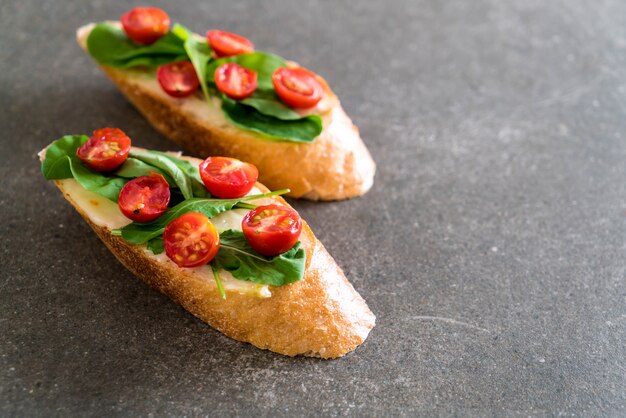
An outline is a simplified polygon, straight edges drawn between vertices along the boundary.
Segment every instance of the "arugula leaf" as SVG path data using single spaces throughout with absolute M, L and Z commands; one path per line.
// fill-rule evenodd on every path
M 219 274 L 219 269 L 216 268 L 212 266 L 211 268 L 213 273 L 216 284 L 221 296 L 224 300 L 226 299 L 226 295 L 224 287 Z
M 211 48 L 206 41 L 199 41 L 187 30 L 188 34 L 184 44 L 184 48 L 194 67 L 207 102 L 211 103 L 210 93 L 207 85 L 207 81 L 205 76 L 209 62 L 212 58 L 211 53 Z
M 258 51 L 250 53 L 221 58 L 213 61 L 206 67 L 206 77 L 209 82 L 214 83 L 214 75 L 215 71 L 220 65 L 231 62 L 236 63 L 257 73 L 257 88 L 263 90 L 273 90 L 272 75 L 276 69 L 287 66 L 287 62 L 282 58 L 276 55 Z
M 210 198 L 212 196 L 205 187 L 199 173 L 198 167 L 192 164 L 187 160 L 175 157 L 169 154 L 156 151 L 149 151 L 162 156 L 168 159 L 178 166 L 190 179 L 192 191 L 194 197 Z
M 194 165 L 188 160 L 181 158 L 175 156 L 164 152 L 156 151 L 148 151 L 148 152 L 164 157 L 172 162 L 186 174 L 192 178 L 197 180 L 200 182 L 202 181 L 199 172 L 198 168 Z
M 283 120 L 297 120 L 303 118 L 302 116 L 276 99 L 272 99 L 253 97 L 252 97 L 239 101 L 240 104 L 253 107 L 261 113 L 270 116 Z
M 143 244 L 153 239 L 162 235 L 166 225 L 183 214 L 189 212 L 199 212 L 211 218 L 222 212 L 232 209 L 238 203 L 281 194 L 288 192 L 286 189 L 257 195 L 246 196 L 235 199 L 215 199 L 193 198 L 184 201 L 169 209 L 162 215 L 154 221 L 147 223 L 140 223 L 134 222 L 120 229 L 113 230 L 111 234 L 120 235 L 126 240 L 134 244 Z
M 114 202 L 118 201 L 119 194 L 124 185 L 128 182 L 128 179 L 114 176 L 105 176 L 100 173 L 92 171 L 88 168 L 77 158 L 71 158 L 71 169 L 74 179 L 84 188 L 89 191 L 94 192 Z
M 85 189 L 96 193 L 112 201 L 117 202 L 120 191 L 127 181 L 126 179 L 114 176 L 106 176 L 102 174 L 91 170 L 84 165 L 76 155 L 76 150 L 90 138 L 85 135 L 67 135 L 53 142 L 46 151 L 46 157 L 42 164 L 42 173 L 47 180 L 73 178 Z
M 170 176 L 181 191 L 185 199 L 190 199 L 193 197 L 193 193 L 190 178 L 170 159 L 159 153 L 148 151 L 131 150 L 129 156 L 156 167 L 162 170 Z
M 176 166 L 182 170 L 189 179 L 194 197 L 203 197 L 207 198 L 211 197 L 211 193 L 205 187 L 197 167 L 192 164 L 188 161 L 184 159 L 175 157 L 172 155 L 157 151 L 147 151 L 151 153 L 159 155 L 173 162 Z M 167 182 L 172 185 L 174 184 L 174 180 L 168 180 Z M 165 174 L 165 178 L 168 179 L 169 175 Z
M 66 135 L 55 141 L 46 149 L 45 159 L 42 164 L 41 169 L 44 176 L 47 180 L 72 178 L 71 163 L 67 157 L 74 157 L 78 148 L 88 141 L 89 137 L 85 135 Z
M 184 47 L 184 40 L 181 36 L 181 30 L 172 30 L 151 45 L 139 45 L 130 40 L 121 28 L 105 23 L 101 23 L 96 25 L 87 38 L 87 48 L 90 54 L 98 63 L 118 68 L 127 68 L 141 66 L 155 68 L 163 64 L 187 59 L 187 54 Z
M 224 96 L 222 104 L 222 109 L 227 118 L 234 124 L 242 128 L 254 131 L 276 140 L 288 140 L 296 142 L 310 143 L 321 134 L 323 127 L 321 118 L 316 115 L 312 115 L 293 120 L 283 120 L 273 116 L 267 115 L 262 113 L 254 107 L 238 102 Z
M 148 241 L 147 244 L 147 248 L 150 250 L 156 255 L 160 254 L 164 252 L 164 243 L 163 236 L 159 236 Z
M 146 151 L 147 154 L 154 154 L 159 159 L 164 158 L 170 161 L 174 164 L 187 176 L 191 186 L 193 197 L 210 198 L 211 194 L 206 189 L 201 179 L 198 168 L 186 159 L 178 158 L 169 154 L 157 151 Z M 116 171 L 113 174 L 120 177 L 129 178 L 135 178 L 140 176 L 147 175 L 151 172 L 163 175 L 172 188 L 177 184 L 172 177 L 166 172 L 160 169 L 155 166 L 136 158 L 129 157 L 123 165 Z
M 174 180 L 166 173 L 154 166 L 148 164 L 136 158 L 128 157 L 121 167 L 114 171 L 113 174 L 119 177 L 133 179 L 142 176 L 148 176 L 151 172 L 162 175 L 169 184 L 174 184 Z
M 211 261 L 211 265 L 216 268 L 220 268 L 229 271 L 236 279 L 262 284 L 267 284 L 275 286 L 281 286 L 303 279 L 306 261 L 306 252 L 300 247 L 300 241 L 289 251 L 274 257 L 266 257 L 259 254 L 250 246 L 242 232 L 233 230 L 229 230 L 220 234 L 220 248 L 215 258 Z

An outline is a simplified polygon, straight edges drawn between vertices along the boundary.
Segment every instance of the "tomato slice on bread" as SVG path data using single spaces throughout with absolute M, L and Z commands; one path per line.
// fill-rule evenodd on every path
M 229 97 L 235 100 L 241 100 L 251 95 L 257 89 L 257 73 L 238 64 L 234 63 L 226 63 L 215 69 L 214 78 L 217 89 Z
M 201 178 L 207 190 L 213 195 L 220 198 L 236 198 L 244 196 L 252 189 L 258 178 L 258 169 L 253 165 L 233 158 L 223 157 L 209 157 L 200 164 L 199 169 Z
M 131 147 L 131 140 L 123 131 L 117 128 L 102 128 L 94 131 L 91 137 L 87 142 L 77 149 L 76 154 L 83 163 L 93 170 L 103 172 L 111 171 L 123 164 L 127 158 Z
M 196 267 L 207 264 L 214 258 L 220 248 L 219 235 L 215 227 L 206 215 L 198 212 L 188 212 L 170 222 L 165 228 L 163 235 L 165 252 L 168 257 L 180 267 Z
M 252 210 L 245 215 L 242 221 L 242 229 L 245 237 L 254 250 L 263 255 L 268 256 L 275 256 L 284 253 L 293 247 L 299 238 L 302 228 L 301 218 L 296 211 L 289 207 L 280 205 L 271 204 L 271 205 L 260 206 Z
M 136 222 L 149 222 L 161 216 L 167 209 L 170 199 L 170 190 L 169 185 L 163 176 L 155 173 L 150 173 L 150 176 L 141 176 L 127 182 L 120 192 L 118 200 L 118 205 L 122 213 L 128 218 Z
M 323 95 L 323 87 L 317 79 L 314 73 L 301 67 L 293 68 L 289 68 L 281 67 L 274 72 L 272 76 L 272 81 L 277 94 L 283 102 L 295 108 L 309 108 L 315 106 L 321 99 Z
M 240 35 L 229 32 L 218 30 L 209 30 L 206 35 L 207 41 L 217 56 L 222 57 L 230 56 L 254 52 L 254 45 L 246 38 Z
M 120 19 L 124 30 L 129 38 L 135 42 L 143 45 L 152 44 L 168 32 L 170 24 L 170 18 L 164 10 L 154 7 L 136 7 L 123 14 Z
M 171 96 L 179 98 L 188 96 L 194 93 L 201 85 L 193 65 L 190 61 L 180 61 L 159 66 L 156 74 L 158 82 L 166 93 Z

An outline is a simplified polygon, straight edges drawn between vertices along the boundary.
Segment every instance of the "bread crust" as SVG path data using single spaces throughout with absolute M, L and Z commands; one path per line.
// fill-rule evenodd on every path
M 294 283 L 279 287 L 271 287 L 272 297 L 260 298 L 228 291 L 226 300 L 222 299 L 213 281 L 202 279 L 189 269 L 182 269 L 169 260 L 161 261 L 149 256 L 144 246 L 130 244 L 120 237 L 111 235 L 110 229 L 93 222 L 88 214 L 76 203 L 60 181 L 54 181 L 60 190 L 120 262 L 144 282 L 170 297 L 194 315 L 233 339 L 250 343 L 261 349 L 266 349 L 289 356 L 302 355 L 327 359 L 340 357 L 353 350 L 364 341 L 375 324 L 375 317 L 364 300 L 351 285 L 339 267 L 305 222 L 300 239 L 307 253 L 307 265 L 303 279 Z M 281 197 L 271 197 L 277 203 L 289 206 Z M 257 187 L 264 192 L 268 189 L 258 182 Z
M 213 112 L 213 116 L 205 118 L 197 110 L 206 110 L 210 107 L 201 96 L 179 99 L 170 97 L 159 88 L 153 88 L 144 73 L 131 70 L 122 70 L 104 66 L 99 66 L 126 97 L 148 120 L 157 130 L 193 154 L 203 157 L 214 155 L 229 156 L 253 163 L 259 170 L 262 182 L 272 189 L 290 188 L 290 197 L 314 200 L 338 200 L 361 196 L 371 188 L 375 172 L 375 163 L 359 135 L 358 131 L 344 111 L 336 97 L 326 82 L 322 80 L 332 106 L 323 116 L 324 131 L 310 144 L 269 140 L 259 134 L 238 128 L 227 121 L 221 112 Z M 90 24 L 77 30 L 77 40 L 86 51 L 86 40 L 94 25 Z M 189 107 L 189 101 L 195 104 Z

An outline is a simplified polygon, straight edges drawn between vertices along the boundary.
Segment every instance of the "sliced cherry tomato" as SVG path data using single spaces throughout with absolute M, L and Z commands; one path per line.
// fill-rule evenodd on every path
M 120 192 L 118 200 L 118 205 L 122 213 L 128 218 L 136 222 L 149 222 L 161 216 L 167 209 L 170 199 L 170 192 L 169 185 L 163 176 L 155 173 L 150 173 L 150 176 L 140 176 L 126 183 Z
M 241 100 L 251 95 L 255 90 L 257 86 L 257 73 L 238 64 L 234 63 L 227 63 L 220 66 L 215 70 L 214 77 L 217 88 L 229 97 L 236 100 Z
M 90 168 L 96 171 L 102 172 L 111 171 L 125 162 L 131 147 L 131 140 L 123 131 L 117 128 L 103 128 L 94 131 L 90 139 L 77 150 L 76 155 Z
M 223 57 L 254 52 L 254 45 L 246 38 L 240 35 L 220 30 L 211 30 L 206 33 L 207 41 L 215 52 L 218 57 Z
M 200 83 L 193 65 L 190 61 L 181 61 L 162 65 L 158 67 L 156 75 L 159 83 L 165 92 L 169 95 L 175 97 L 185 97 L 194 93 L 199 87 Z
M 246 214 L 242 221 L 242 229 L 245 236 L 250 245 L 259 253 L 266 256 L 275 256 L 283 253 L 292 248 L 299 238 L 302 228 L 301 218 L 296 211 L 286 206 L 272 204 L 270 205 L 260 206 Z
M 207 216 L 201 213 L 195 212 L 188 212 L 175 219 L 166 226 L 163 234 L 165 251 L 167 256 L 180 267 L 196 267 L 206 264 L 214 258 L 218 251 L 220 245 L 218 232 Z
M 236 198 L 244 196 L 250 191 L 256 182 L 258 177 L 258 169 L 253 165 L 236 159 L 224 157 L 209 157 L 199 165 L 199 169 L 201 178 L 207 189 L 212 195 L 221 198 Z
M 323 88 L 313 72 L 300 67 L 296 68 L 285 68 L 283 67 L 276 70 L 272 76 L 272 81 L 276 91 L 281 100 L 287 104 L 295 108 L 309 108 L 315 106 L 321 99 L 323 95 Z
M 129 38 L 137 43 L 146 45 L 153 43 L 163 36 L 168 32 L 170 24 L 170 19 L 167 13 L 162 9 L 154 7 L 136 7 L 122 15 L 120 19 L 124 30 Z

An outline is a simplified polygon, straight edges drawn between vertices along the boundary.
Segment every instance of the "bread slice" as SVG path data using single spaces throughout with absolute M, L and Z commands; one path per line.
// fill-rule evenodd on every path
M 375 317 L 363 299 L 355 290 L 334 260 L 304 221 L 300 241 L 308 256 L 304 278 L 299 281 L 280 287 L 266 286 L 263 292 L 248 292 L 243 285 L 260 286 L 234 279 L 226 286 L 227 299 L 222 299 L 208 267 L 192 268 L 180 268 L 163 254 L 156 256 L 143 245 L 130 244 L 121 237 L 111 235 L 111 229 L 122 226 L 125 219 L 118 210 L 116 204 L 94 193 L 84 190 L 74 179 L 54 180 L 59 189 L 121 263 L 143 281 L 173 299 L 194 315 L 233 339 L 253 344 L 257 347 L 290 356 L 301 355 L 328 359 L 340 357 L 353 350 L 364 341 L 375 324 Z M 261 204 L 274 203 L 289 206 L 281 197 L 272 197 L 251 203 Z M 257 182 L 256 192 L 267 192 L 268 188 Z M 116 211 L 113 217 L 101 215 L 106 211 Z M 200 160 L 189 158 L 193 162 L 199 164 Z M 39 158 L 44 159 L 45 149 Z
M 147 76 L 145 71 L 131 70 L 122 70 L 106 66 L 100 66 L 128 99 L 149 121 L 160 132 L 190 152 L 201 157 L 212 155 L 230 156 L 255 164 L 261 174 L 260 180 L 272 189 L 290 188 L 290 197 L 314 200 L 339 200 L 363 195 L 372 187 L 375 170 L 375 163 L 359 135 L 358 131 L 342 108 L 336 96 L 324 81 L 325 97 L 320 104 L 324 130 L 311 144 L 269 140 L 256 133 L 238 128 L 227 120 L 221 111 L 219 103 L 208 104 L 201 93 L 182 99 L 171 98 L 163 91 L 153 76 Z M 95 25 L 89 24 L 77 30 L 77 41 L 86 52 L 87 37 Z

